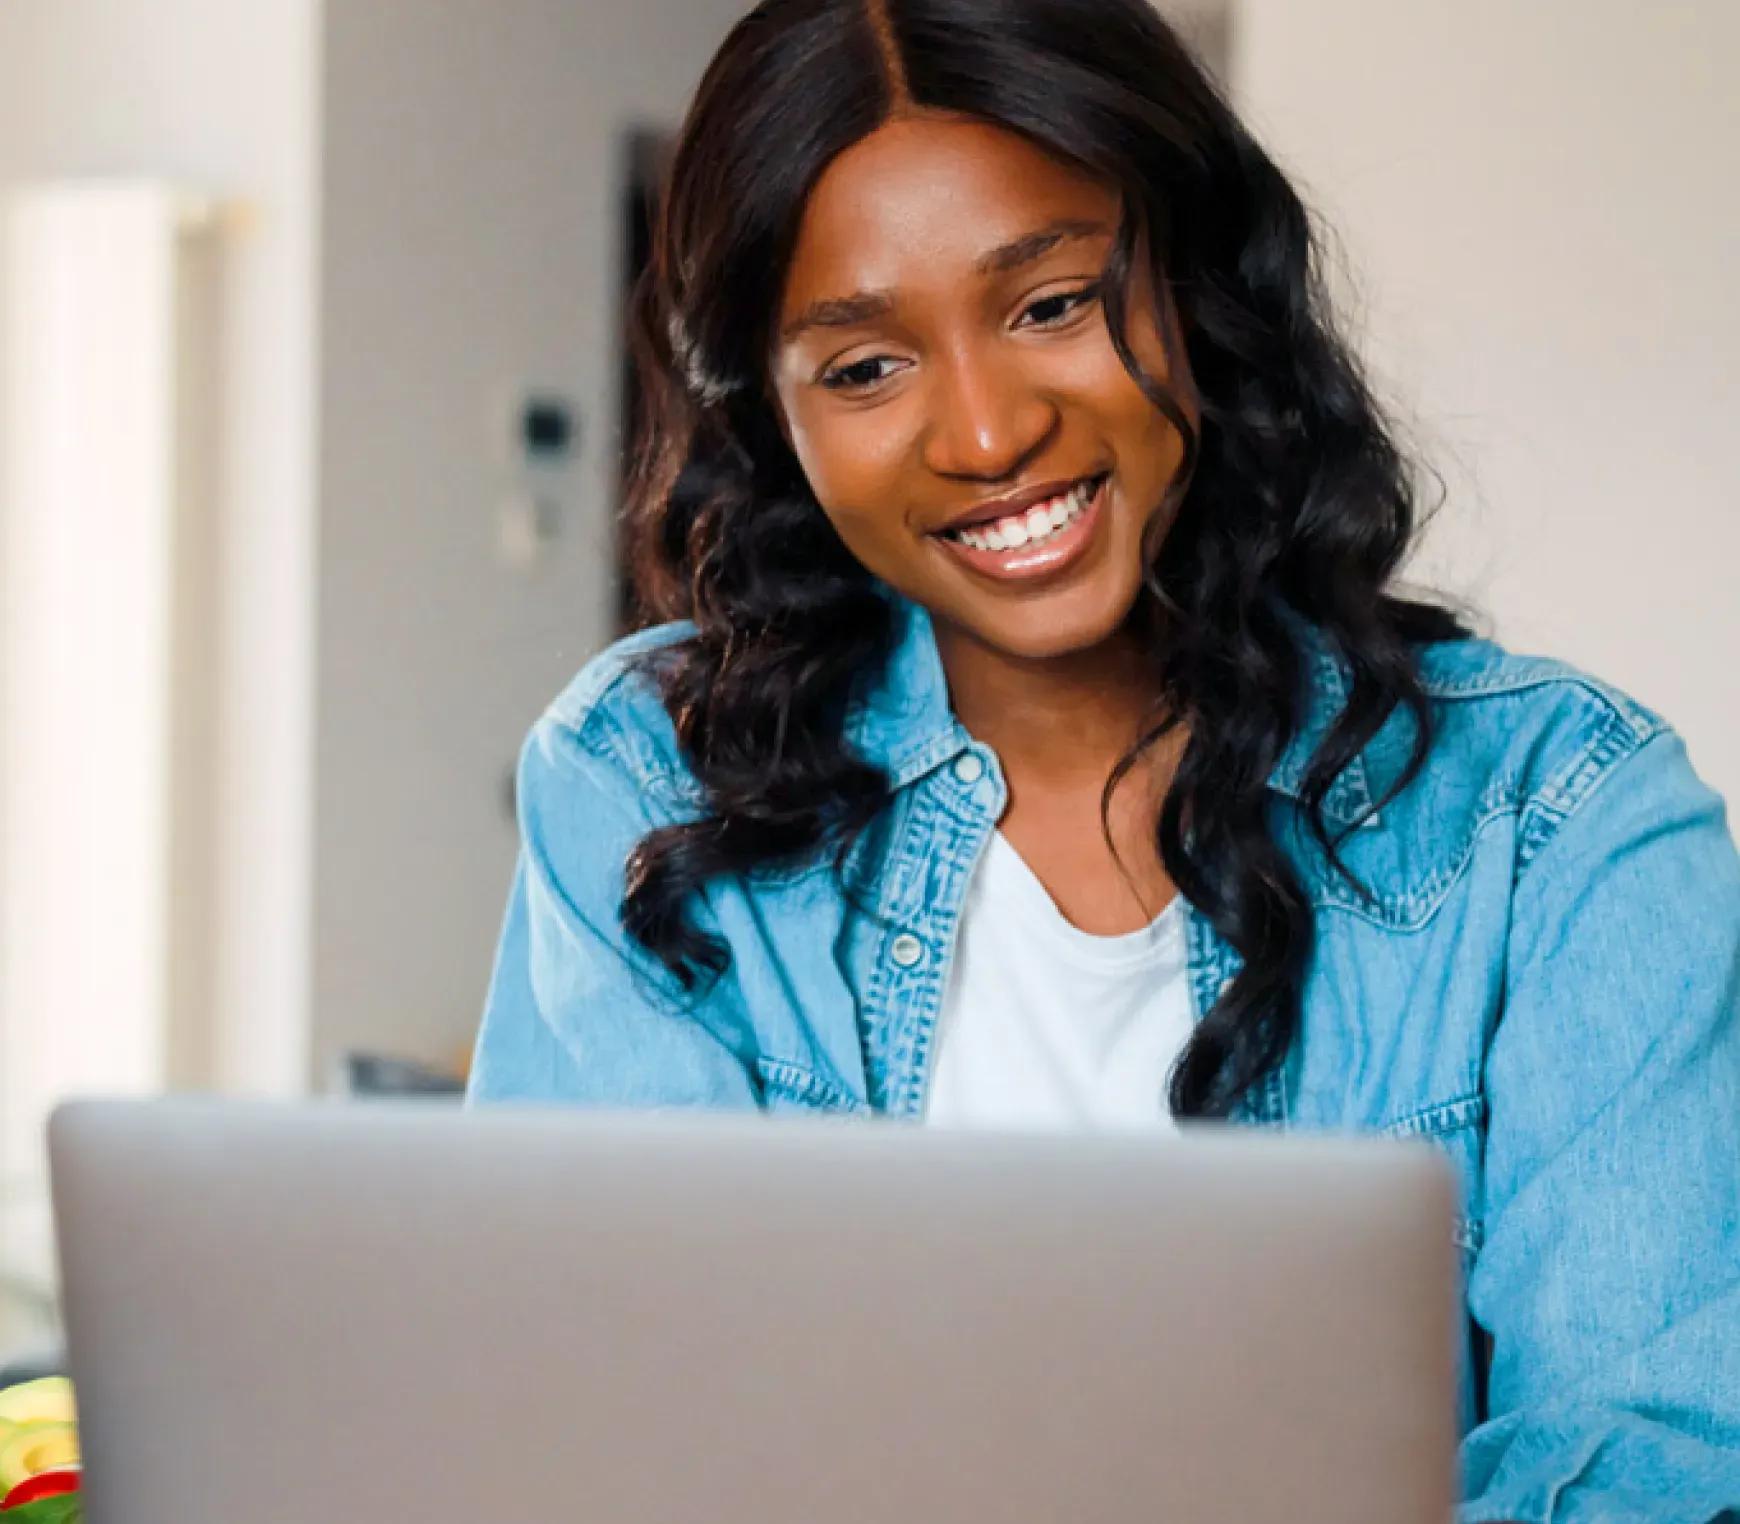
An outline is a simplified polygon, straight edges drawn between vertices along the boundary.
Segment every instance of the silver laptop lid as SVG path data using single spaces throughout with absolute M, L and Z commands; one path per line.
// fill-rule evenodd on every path
M 422 1524 L 574 1518 L 598 1524 L 1118 1521 L 1443 1524 L 1453 1493 L 1455 1274 L 1450 1171 L 1425 1145 L 1212 1132 L 1058 1138 L 953 1133 L 894 1123 L 459 1109 L 428 1103 L 282 1105 L 181 1100 L 74 1103 L 55 1113 L 49 1137 L 71 1359 L 81 1410 L 90 1524 L 304 1524 L 327 1516 Z

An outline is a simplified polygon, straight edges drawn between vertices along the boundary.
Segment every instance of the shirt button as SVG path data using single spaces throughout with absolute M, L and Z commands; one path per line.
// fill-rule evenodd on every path
M 953 772 L 958 781 L 964 784 L 974 784 L 984 775 L 984 763 L 975 753 L 967 752 L 958 758 L 953 765 Z
M 904 933 L 897 936 L 893 941 L 890 948 L 890 954 L 894 962 L 901 967 L 909 968 L 917 964 L 923 956 L 923 945 L 917 937 L 909 933 Z

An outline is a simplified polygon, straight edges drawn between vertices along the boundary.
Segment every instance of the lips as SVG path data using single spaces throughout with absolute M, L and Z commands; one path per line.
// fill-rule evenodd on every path
M 1096 478 L 1085 478 L 1063 493 L 1042 500 L 1028 508 L 952 530 L 952 537 L 971 547 L 995 551 L 1014 551 L 1031 544 L 1038 545 L 1059 532 L 1084 512 L 1096 484 Z
M 1006 524 L 1023 518 L 1039 506 L 1049 508 L 1062 505 L 1071 494 L 1085 487 L 1091 489 L 1106 473 L 1099 472 L 1072 479 L 1055 480 L 983 502 L 955 515 L 947 524 L 933 532 L 950 537 L 968 529 L 981 529 L 994 524 Z
M 933 536 L 952 557 L 979 573 L 1001 582 L 1048 577 L 1071 564 L 1085 552 L 1095 533 L 1107 493 L 1108 472 L 1049 489 L 1050 496 L 1026 495 L 1038 500 L 1009 509 L 1002 505 L 1020 499 L 1005 499 L 995 506 L 1002 512 L 975 510 Z

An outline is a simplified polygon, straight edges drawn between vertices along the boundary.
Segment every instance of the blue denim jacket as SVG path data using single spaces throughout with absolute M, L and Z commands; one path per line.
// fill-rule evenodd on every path
M 1471 1324 L 1463 1361 L 1463 1521 L 1709 1521 L 1740 1507 L 1740 866 L 1720 798 L 1694 774 L 1679 736 L 1635 701 L 1563 665 L 1472 640 L 1425 647 L 1421 658 L 1440 733 L 1425 772 L 1343 845 L 1369 901 L 1330 868 L 1304 825 L 1297 798 L 1305 762 L 1345 696 L 1343 669 L 1316 643 L 1307 724 L 1270 779 L 1273 822 L 1317 908 L 1300 1031 L 1283 1068 L 1248 1098 L 1241 1121 L 1276 1128 L 1353 1129 L 1430 1139 L 1459 1167 L 1465 1208 L 1458 1230 Z M 893 780 L 893 799 L 838 872 L 822 860 L 710 885 L 696 914 L 731 947 L 731 972 L 696 1001 L 624 935 L 618 920 L 625 855 L 651 828 L 699 812 L 701 796 L 652 685 L 630 658 L 683 632 L 674 625 L 629 638 L 592 660 L 531 731 L 520 761 L 522 846 L 475 1058 L 468 1099 L 923 1114 L 932 1039 L 967 882 L 1007 799 L 998 759 L 954 719 L 927 615 L 901 603 L 902 635 L 882 682 L 850 714 L 851 740 Z M 1327 801 L 1331 825 L 1352 824 L 1403 765 L 1412 733 L 1398 715 L 1338 780 Z M 1194 910 L 1188 914 L 1192 998 L 1200 1015 L 1237 966 L 1234 954 Z

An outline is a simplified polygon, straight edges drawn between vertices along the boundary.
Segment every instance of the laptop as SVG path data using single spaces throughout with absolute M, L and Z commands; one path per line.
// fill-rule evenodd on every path
M 309 1524 L 335 1518 L 414 1524 L 576 1520 L 591 1524 L 1045 1524 L 1183 1520 L 1196 1524 L 1446 1524 L 1453 1504 L 1456 1283 L 1451 1172 L 1427 1144 L 1190 1128 L 1181 1136 L 983 1134 L 864 1119 L 455 1107 L 433 1101 L 280 1103 L 172 1099 L 69 1102 L 51 1118 L 50 1153 L 71 1370 L 79 1400 L 89 1524 Z

